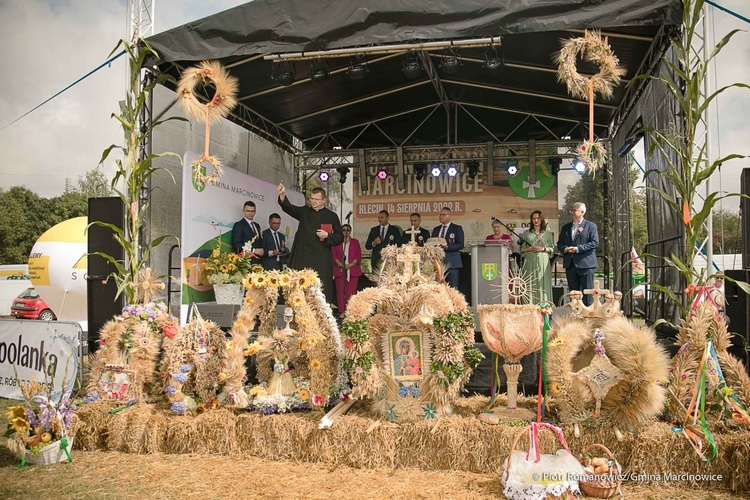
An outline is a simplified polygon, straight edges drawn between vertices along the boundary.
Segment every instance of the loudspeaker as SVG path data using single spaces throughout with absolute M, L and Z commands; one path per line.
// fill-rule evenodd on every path
M 750 318 L 750 302 L 746 293 L 735 283 L 725 280 L 724 290 L 726 301 L 726 308 L 725 312 L 728 320 L 728 331 L 734 334 L 731 338 L 732 346 L 729 350 L 730 353 L 745 363 L 746 370 L 750 370 L 750 355 L 747 350 L 750 340 L 750 324 L 747 323 Z M 750 282 L 750 270 L 726 270 L 725 275 L 730 278 L 739 281 Z
M 120 229 L 124 228 L 124 205 L 121 199 L 117 197 L 109 198 L 88 198 L 88 219 L 90 226 L 88 230 L 88 252 L 87 299 L 88 333 L 88 352 L 93 353 L 98 349 L 99 334 L 101 327 L 114 316 L 122 312 L 124 305 L 124 294 L 116 298 L 117 292 L 117 286 L 110 274 L 116 272 L 115 266 L 102 257 L 90 254 L 97 252 L 109 255 L 119 261 L 125 261 L 124 250 L 114 239 L 114 233 L 112 229 L 94 224 L 94 222 L 102 222 L 110 224 Z
M 750 269 L 750 201 L 741 196 L 740 201 L 740 212 L 742 223 L 742 265 L 743 269 Z M 741 175 L 741 193 L 750 196 L 750 168 L 743 168 Z

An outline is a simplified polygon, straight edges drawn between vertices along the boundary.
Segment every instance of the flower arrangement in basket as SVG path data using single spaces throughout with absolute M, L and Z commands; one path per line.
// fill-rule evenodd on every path
M 584 467 L 586 481 L 583 480 L 579 481 L 579 486 L 582 492 L 589 497 L 602 498 L 609 498 L 619 493 L 622 496 L 620 489 L 621 484 L 622 468 L 612 452 L 606 446 L 599 444 L 592 444 L 586 448 L 583 454 L 579 456 L 579 460 Z M 607 455 L 605 457 L 597 456 L 591 451 L 597 447 Z
M 72 423 L 76 406 L 70 399 L 71 393 L 67 390 L 56 402 L 52 392 L 52 383 L 44 384 L 33 381 L 18 381 L 24 400 L 24 404 L 7 408 L 6 416 L 8 426 L 4 436 L 8 438 L 7 446 L 12 453 L 21 460 L 21 464 L 48 464 L 65 460 L 72 461 L 70 454 L 73 438 L 68 436 L 68 430 Z
M 202 268 L 208 280 L 212 285 L 234 283 L 242 283 L 246 275 L 251 271 L 264 269 L 260 265 L 251 263 L 252 253 L 251 247 L 255 240 L 255 236 L 253 239 L 246 243 L 240 253 L 222 251 L 221 239 L 219 239 L 217 246 L 201 265 Z

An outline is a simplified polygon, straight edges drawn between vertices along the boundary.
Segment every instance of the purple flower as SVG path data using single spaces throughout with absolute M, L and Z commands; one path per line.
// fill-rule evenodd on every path
M 190 364 L 185 364 L 180 367 L 180 371 L 183 373 L 187 373 L 190 372 L 191 368 L 192 368 Z
M 171 410 L 174 414 L 181 415 L 185 413 L 187 409 L 187 407 L 186 403 L 182 402 L 173 402 L 171 406 Z
M 180 383 L 185 383 L 187 379 L 187 375 L 186 374 L 182 372 L 178 372 L 173 376 L 174 380 Z
M 401 386 L 398 391 L 398 395 L 401 397 L 406 397 L 409 393 L 409 388 L 406 386 Z
M 271 406 L 262 408 L 261 412 L 265 415 L 268 415 L 276 413 L 278 411 L 278 407 L 275 405 Z
M 92 392 L 87 394 L 84 398 L 84 402 L 89 403 L 94 402 L 99 400 L 99 397 L 97 392 Z
M 167 395 L 173 395 L 176 393 L 176 389 L 174 385 L 168 385 L 165 391 Z
M 600 330 L 596 330 L 593 336 L 594 339 L 597 340 L 602 340 L 605 338 L 604 333 Z
M 25 412 L 25 418 L 32 428 L 33 428 L 39 425 L 39 421 L 35 413 L 27 406 L 26 405 Z
M 594 353 L 599 355 L 603 355 L 605 354 L 605 350 L 604 346 L 600 345 L 596 345 L 594 349 Z
M 416 386 L 411 386 L 409 389 L 409 391 L 414 398 L 419 398 L 420 396 L 419 388 Z

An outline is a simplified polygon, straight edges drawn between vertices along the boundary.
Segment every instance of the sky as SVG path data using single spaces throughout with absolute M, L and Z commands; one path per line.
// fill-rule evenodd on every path
M 0 167 L 0 189 L 22 184 L 45 198 L 63 194 L 68 179 L 75 186 L 78 177 L 97 167 L 103 150 L 112 143 L 123 144 L 122 132 L 111 114 L 117 110 L 126 88 L 126 62 L 124 57 L 103 68 L 69 90 L 10 126 L 8 124 L 106 61 L 119 40 L 126 36 L 127 1 L 118 0 L 0 0 L 0 67 L 8 73 L 0 85 L 0 149 L 2 156 Z M 732 153 L 750 155 L 750 90 L 733 89 L 721 95 L 718 101 L 718 112 L 711 115 L 713 130 L 713 149 L 716 157 Z M 733 82 L 750 82 L 750 25 L 713 8 L 716 41 L 733 28 L 747 30 L 736 35 L 719 57 L 715 74 L 718 87 Z M 160 32 L 241 4 L 245 0 L 155 0 L 155 33 Z M 750 160 L 738 160 L 724 166 L 722 174 L 713 181 L 713 189 L 738 190 L 740 169 L 750 166 Z M 750 17 L 750 3 L 746 0 L 715 0 L 719 4 L 745 17 Z M 114 163 L 108 160 L 103 170 L 109 178 L 114 174 Z M 722 207 L 736 211 L 739 203 L 733 198 Z

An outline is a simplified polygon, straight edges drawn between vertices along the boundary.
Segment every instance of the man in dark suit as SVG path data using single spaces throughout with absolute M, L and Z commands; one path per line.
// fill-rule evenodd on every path
M 261 228 L 259 224 L 253 220 L 256 213 L 256 206 L 254 202 L 250 201 L 245 201 L 243 208 L 243 219 L 234 223 L 232 231 L 232 244 L 233 250 L 237 253 L 242 252 L 244 245 L 255 238 L 252 244 L 253 256 L 253 260 L 259 259 L 263 255 L 262 234 Z
M 383 209 L 378 215 L 378 219 L 379 225 L 371 228 L 365 245 L 366 249 L 371 250 L 372 273 L 377 274 L 381 259 L 381 252 L 384 247 L 390 245 L 395 245 L 400 246 L 401 236 L 398 228 L 389 224 L 389 212 Z
M 413 235 L 413 241 L 419 246 L 424 246 L 425 242 L 429 239 L 430 235 L 429 231 L 426 229 L 421 227 L 421 215 L 418 213 L 412 213 L 410 216 L 410 222 L 411 226 L 409 232 L 405 231 L 402 236 L 401 243 L 402 245 L 409 244 L 412 240 L 412 236 L 411 231 L 416 231 Z
M 585 203 L 577 202 L 572 205 L 570 212 L 573 220 L 561 228 L 557 246 L 564 257 L 563 261 L 566 272 L 569 290 L 582 290 L 594 288 L 594 274 L 597 264 L 596 251 L 599 245 L 598 230 L 596 224 L 583 219 L 586 209 Z M 593 303 L 593 296 L 584 294 L 583 303 L 588 306 Z
M 286 236 L 283 232 L 279 231 L 281 223 L 281 217 L 278 213 L 274 213 L 269 216 L 269 228 L 263 232 L 262 241 L 264 254 L 261 260 L 265 270 L 283 270 L 288 253 L 285 243 Z
M 445 250 L 444 264 L 449 268 L 445 276 L 445 281 L 454 288 L 458 288 L 459 271 L 462 267 L 462 263 L 460 254 L 460 250 L 464 248 L 464 232 L 461 226 L 451 222 L 451 209 L 447 207 L 443 207 L 439 213 L 439 217 L 440 225 L 432 229 L 432 237 L 440 237 L 445 239 L 446 243 L 441 246 Z

